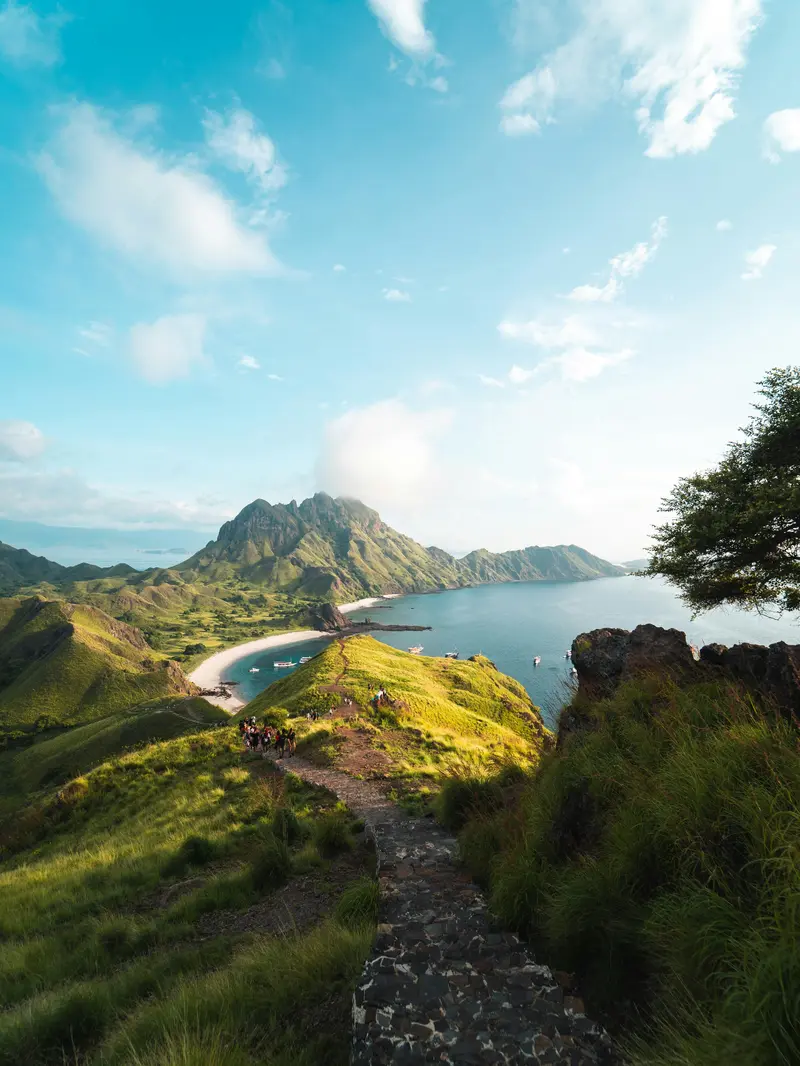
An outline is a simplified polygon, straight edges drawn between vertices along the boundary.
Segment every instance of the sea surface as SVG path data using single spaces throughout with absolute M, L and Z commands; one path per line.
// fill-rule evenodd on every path
M 778 621 L 747 612 L 719 608 L 693 620 L 670 586 L 659 579 L 632 576 L 573 583 L 539 582 L 483 586 L 385 601 L 385 605 L 353 613 L 348 617 L 358 621 L 367 617 L 384 623 L 431 625 L 432 632 L 374 633 L 375 638 L 399 649 L 422 643 L 425 655 L 439 656 L 449 651 L 458 651 L 462 659 L 480 653 L 489 657 L 499 669 L 522 683 L 549 723 L 553 723 L 562 704 L 569 698 L 572 682 L 565 652 L 579 633 L 605 626 L 630 629 L 644 622 L 685 631 L 689 642 L 699 647 L 712 641 L 729 645 L 742 642 L 767 644 L 781 640 L 800 644 L 800 628 L 787 616 Z M 297 663 L 300 656 L 316 654 L 326 646 L 323 640 L 248 656 L 229 669 L 228 678 L 241 682 L 237 690 L 244 699 L 250 699 L 276 679 L 291 671 L 273 668 L 274 660 L 289 659 Z M 535 668 L 533 658 L 540 655 L 542 664 Z M 258 674 L 248 673 L 252 666 L 258 667 Z

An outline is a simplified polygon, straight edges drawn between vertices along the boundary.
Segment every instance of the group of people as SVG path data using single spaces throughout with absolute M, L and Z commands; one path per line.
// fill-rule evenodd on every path
M 261 728 L 257 725 L 255 715 L 240 721 L 239 726 L 240 733 L 245 749 L 254 752 L 261 752 L 263 758 L 273 747 L 279 758 L 283 759 L 287 752 L 290 757 L 296 753 L 296 734 L 294 728 L 282 727 L 272 727 L 266 720 Z

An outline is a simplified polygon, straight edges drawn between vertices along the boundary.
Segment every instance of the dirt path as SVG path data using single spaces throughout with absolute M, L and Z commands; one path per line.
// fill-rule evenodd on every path
M 484 897 L 458 864 L 456 839 L 427 819 L 409 819 L 388 800 L 377 783 L 355 780 L 340 771 L 315 767 L 299 757 L 275 761 L 279 768 L 332 791 L 365 820 L 376 845 L 381 901 L 377 939 L 353 998 L 352 1066 L 414 1066 L 434 1062 L 476 1066 L 519 1066 L 536 1063 L 558 1066 L 594 1066 L 615 1062 L 609 1036 L 586 1016 L 581 1000 L 571 995 L 567 975 L 556 978 L 548 967 L 536 963 L 527 946 L 492 922 Z

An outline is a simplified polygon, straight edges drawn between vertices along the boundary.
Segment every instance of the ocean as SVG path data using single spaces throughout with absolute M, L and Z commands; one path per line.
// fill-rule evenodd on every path
M 433 594 L 407 596 L 348 616 L 354 620 L 370 619 L 386 623 L 432 625 L 432 632 L 374 633 L 375 638 L 399 649 L 422 643 L 425 655 L 438 655 L 457 650 L 462 659 L 480 653 L 493 660 L 501 671 L 521 681 L 549 724 L 553 724 L 571 689 L 570 664 L 564 654 L 579 633 L 606 626 L 630 629 L 644 622 L 685 631 L 689 642 L 699 647 L 712 641 L 728 645 L 744 642 L 767 644 L 781 640 L 800 644 L 800 630 L 788 615 L 778 621 L 740 610 L 717 609 L 693 620 L 670 586 L 659 579 L 630 576 L 574 583 L 538 582 L 482 586 Z M 272 667 L 276 659 L 298 661 L 300 656 L 317 654 L 325 644 L 319 640 L 272 650 L 244 658 L 229 669 L 227 677 L 240 682 L 237 691 L 248 700 L 289 671 Z M 542 664 L 535 668 L 533 658 L 540 655 Z M 248 673 L 254 665 L 260 672 Z

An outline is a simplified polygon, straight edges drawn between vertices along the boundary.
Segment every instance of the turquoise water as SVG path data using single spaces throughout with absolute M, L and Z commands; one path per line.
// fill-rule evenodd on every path
M 681 629 L 692 644 L 752 642 L 766 644 L 781 640 L 800 644 L 800 631 L 788 617 L 779 622 L 741 611 L 715 610 L 692 622 L 689 611 L 683 606 L 669 586 L 657 579 L 626 577 L 575 583 L 532 583 L 493 585 L 386 601 L 387 606 L 354 613 L 351 618 L 362 621 L 366 616 L 383 623 L 432 625 L 431 633 L 375 633 L 376 638 L 394 647 L 403 649 L 422 643 L 425 655 L 440 655 L 457 649 L 462 659 L 479 652 L 491 658 L 501 670 L 520 681 L 551 723 L 571 688 L 570 663 L 563 655 L 580 632 L 607 626 L 630 629 L 643 622 Z M 271 668 L 276 658 L 298 661 L 300 655 L 314 655 L 324 647 L 322 640 L 252 656 L 232 666 L 229 677 L 242 681 L 241 693 L 248 700 L 286 671 Z M 250 675 L 247 670 L 254 664 L 261 668 L 258 674 Z M 541 656 L 541 666 L 533 667 L 533 656 Z

